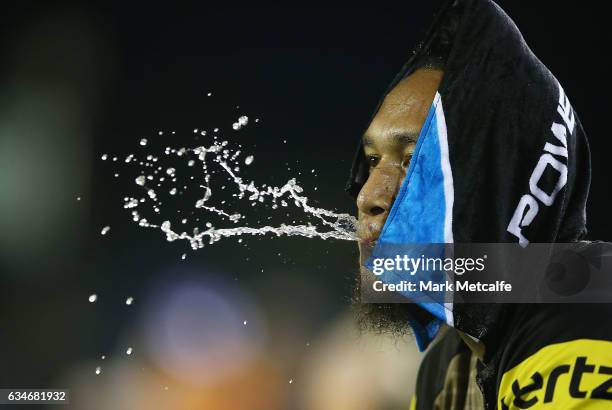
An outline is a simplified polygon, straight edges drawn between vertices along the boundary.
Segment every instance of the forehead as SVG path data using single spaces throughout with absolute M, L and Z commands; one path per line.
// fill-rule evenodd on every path
M 442 77 L 442 71 L 430 69 L 419 69 L 401 81 L 389 92 L 367 130 L 365 136 L 369 141 L 380 142 L 399 134 L 418 134 L 428 112 Z

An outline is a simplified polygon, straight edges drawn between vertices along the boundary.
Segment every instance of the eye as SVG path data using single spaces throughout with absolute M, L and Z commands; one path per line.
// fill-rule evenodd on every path
M 409 165 L 411 160 L 412 160 L 412 154 L 410 154 L 406 156 L 402 162 L 402 167 L 404 168 L 408 168 Z
M 375 155 L 367 155 L 366 158 L 367 162 L 370 167 L 374 167 L 379 163 L 380 159 L 381 158 Z

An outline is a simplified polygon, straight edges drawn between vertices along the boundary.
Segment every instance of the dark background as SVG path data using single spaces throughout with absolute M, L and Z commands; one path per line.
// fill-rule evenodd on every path
M 160 6 L 53 5 L 7 11 L 1 28 L 0 167 L 0 387 L 58 387 L 76 365 L 87 363 L 90 379 L 102 353 L 116 351 L 119 337 L 137 328 L 158 287 L 181 281 L 187 275 L 229 278 L 252 294 L 267 323 L 269 351 L 289 358 L 281 366 L 288 375 L 300 359 L 302 342 L 312 339 L 348 306 L 356 254 L 352 243 L 306 239 L 247 238 L 243 247 L 231 239 L 190 254 L 186 261 L 179 261 L 188 244 L 168 244 L 159 232 L 137 229 L 122 206 L 122 199 L 133 187 L 133 178 L 113 178 L 122 167 L 99 159 L 102 152 L 121 157 L 136 150 L 139 138 L 147 137 L 163 148 L 156 130 L 176 130 L 178 135 L 166 145 L 193 145 L 192 128 L 226 127 L 242 113 L 262 120 L 256 127 L 251 123 L 240 142 L 254 154 L 253 179 L 280 184 L 298 172 L 316 168 L 318 176 L 299 176 L 313 200 L 322 207 L 354 213 L 354 203 L 342 192 L 355 145 L 383 91 L 409 55 L 424 24 L 420 5 L 326 8 L 207 7 L 202 4 L 198 7 Z M 584 2 L 530 2 L 502 1 L 501 5 L 515 21 L 532 49 L 562 83 L 589 136 L 592 150 L 593 180 L 588 210 L 590 238 L 612 241 L 612 222 L 608 216 L 609 148 L 607 96 L 611 95 L 608 15 L 602 9 L 585 7 Z M 122 301 L 132 295 L 137 303 L 128 310 Z M 86 301 L 91 292 L 100 295 L 95 305 Z M 111 225 L 110 234 L 101 237 L 100 228 Z

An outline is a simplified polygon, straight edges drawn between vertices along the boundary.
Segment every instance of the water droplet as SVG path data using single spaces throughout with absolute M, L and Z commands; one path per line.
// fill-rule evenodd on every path
M 140 145 L 142 146 L 146 146 L 148 141 L 147 140 L 146 138 L 142 138 L 140 141 Z
M 91 294 L 88 298 L 89 302 L 92 303 L 96 302 L 97 298 L 97 295 L 95 294 Z
M 103 154 L 101 157 L 101 159 L 105 161 L 106 159 L 107 161 L 108 156 L 107 154 Z
M 95 370 L 95 374 L 97 375 L 101 374 L 102 370 L 103 369 L 99 366 L 97 366 Z
M 101 231 L 101 235 L 106 235 L 110 229 L 110 226 L 106 226 L 104 227 L 103 227 Z
M 205 230 L 193 229 L 193 233 L 174 231 L 169 221 L 162 222 L 150 222 L 138 213 L 131 212 L 131 218 L 142 227 L 155 228 L 162 231 L 168 241 L 188 240 L 193 250 L 218 241 L 223 238 L 244 235 L 262 235 L 318 237 L 324 239 L 356 240 L 355 230 L 356 222 L 354 217 L 310 205 L 302 187 L 292 178 L 283 185 L 273 186 L 264 184 L 259 186 L 239 175 L 241 162 L 247 165 L 252 164 L 253 156 L 246 156 L 240 161 L 241 149 L 233 149 L 227 141 L 222 141 L 216 134 L 211 145 L 192 148 L 178 148 L 166 147 L 164 151 L 166 155 L 184 156 L 186 165 L 193 166 L 198 162 L 198 175 L 195 176 L 201 183 L 189 185 L 189 190 L 201 189 L 201 196 L 195 202 L 196 210 L 191 209 L 191 216 L 196 212 L 205 212 L 228 222 L 237 224 L 246 219 L 245 215 L 230 212 L 225 208 L 225 204 L 239 200 L 249 201 L 251 206 L 262 204 L 269 210 L 287 208 L 282 214 L 290 218 L 289 207 L 295 204 L 306 217 L 314 219 L 316 223 L 297 224 L 290 220 L 277 226 L 255 226 L 217 227 L 208 222 Z M 150 199 L 154 202 L 151 206 L 155 212 L 162 215 L 161 203 L 156 193 L 157 188 L 163 181 L 161 174 L 167 174 L 175 185 L 167 188 L 171 195 L 183 193 L 179 186 L 187 187 L 180 178 L 194 180 L 194 175 L 176 175 L 175 167 L 152 166 L 157 157 L 149 154 L 146 164 L 142 163 L 141 167 L 155 168 L 149 175 L 143 175 L 143 168 L 140 175 L 135 180 L 137 185 L 143 186 L 147 194 L 138 199 L 130 197 L 124 198 L 124 207 L 133 208 Z M 248 118 L 242 115 L 236 123 L 242 126 L 248 123 Z M 212 188 L 220 185 L 220 193 L 227 195 L 213 195 Z M 177 222 L 182 221 L 183 227 L 187 218 L 180 217 Z M 264 220 L 270 220 L 270 215 L 263 215 Z M 169 219 L 169 215 L 163 215 L 165 219 Z M 233 187 L 236 191 L 228 193 Z M 222 179 L 229 178 L 229 183 Z M 144 186 L 150 181 L 151 186 Z M 196 222 L 200 219 L 195 215 Z
M 124 201 L 125 202 L 124 207 L 125 208 L 127 209 L 137 207 L 139 203 L 137 199 L 133 198 L 125 198 Z
M 181 257 L 182 260 L 185 260 L 186 258 L 186 254 L 182 254 Z
M 292 384 L 293 383 L 293 379 L 290 379 L 289 382 L 289 384 Z
M 81 197 L 79 196 L 75 199 L 78 201 L 82 200 L 81 199 Z
M 212 96 L 212 92 L 208 92 L 207 95 L 208 97 Z
M 133 350 L 132 347 L 128 347 L 126 351 L 127 356 L 128 355 L 131 355 Z
M 248 322 L 249 321 L 245 320 L 243 321 L 243 325 L 245 325 L 246 326 Z
M 130 305 L 132 304 L 134 300 L 133 297 L 128 297 L 125 302 L 125 304 L 129 306 Z

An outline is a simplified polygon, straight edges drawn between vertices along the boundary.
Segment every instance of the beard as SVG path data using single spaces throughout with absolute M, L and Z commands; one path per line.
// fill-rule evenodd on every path
M 375 276 L 364 267 L 365 256 L 368 252 L 360 248 L 360 272 L 354 276 L 353 294 L 351 300 L 351 304 L 358 327 L 363 332 L 372 332 L 382 334 L 387 334 L 399 337 L 413 334 L 409 323 L 413 321 L 424 325 L 431 321 L 433 317 L 430 313 L 413 303 L 407 303 L 405 298 L 398 293 L 398 303 L 366 303 L 362 301 L 365 292 L 371 292 L 372 286 Z

